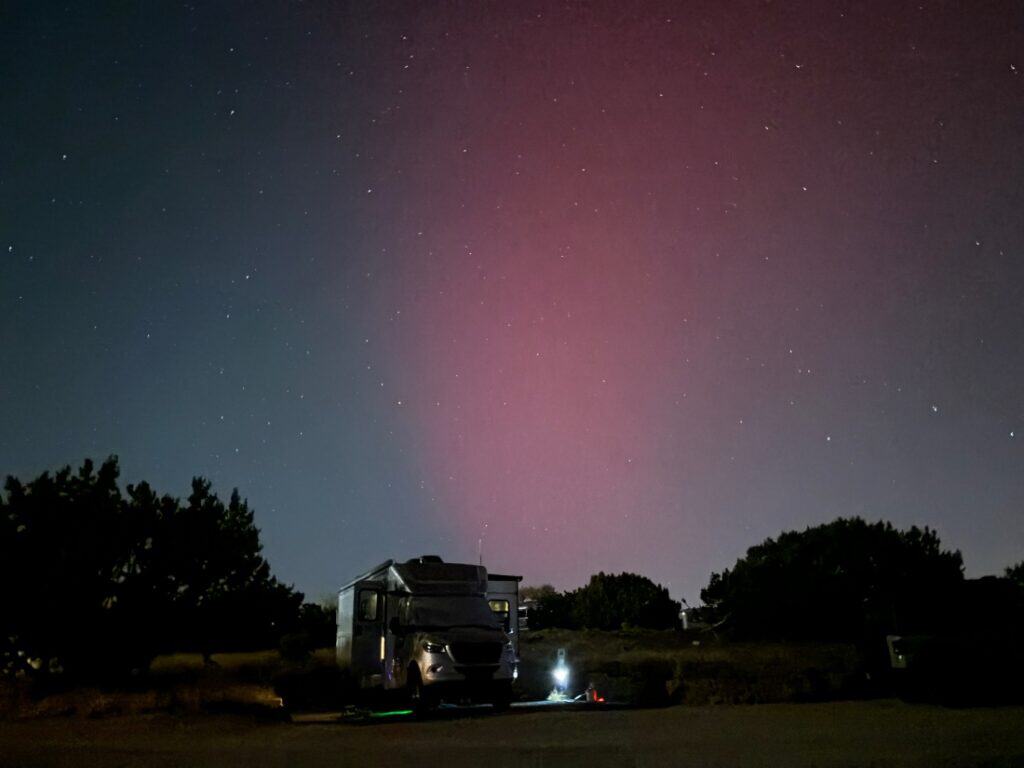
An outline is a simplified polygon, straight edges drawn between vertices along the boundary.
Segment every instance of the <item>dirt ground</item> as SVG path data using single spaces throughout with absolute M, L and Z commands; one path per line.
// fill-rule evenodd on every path
M 179 718 L 163 715 L 101 719 L 65 718 L 0 723 L 0 763 L 4 766 L 345 766 L 482 766 L 492 768 L 503 766 L 774 766 L 1024 766 L 1024 708 L 952 709 L 887 701 L 787 704 L 602 711 L 513 711 L 503 716 L 484 711 L 448 714 L 423 722 L 380 719 L 367 724 L 262 722 L 240 717 L 218 716 Z

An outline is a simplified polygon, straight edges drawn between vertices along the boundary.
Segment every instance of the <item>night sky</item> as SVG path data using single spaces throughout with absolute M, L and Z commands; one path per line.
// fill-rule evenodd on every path
M 237 485 L 253 507 L 274 572 L 316 598 L 379 560 L 431 552 L 504 570 L 571 588 L 598 570 L 643 572 L 694 603 L 707 578 L 767 536 L 848 515 L 935 527 L 946 545 L 962 549 L 969 576 L 995 572 L 1024 557 L 1024 13 L 1021 2 L 862 2 L 284 3 L 49 3 L 33 1 L 0 6 L 0 472 L 27 476 L 90 456 L 120 455 L 125 483 L 147 478 L 160 490 L 187 497 L 190 477 L 205 474 L 224 495 Z

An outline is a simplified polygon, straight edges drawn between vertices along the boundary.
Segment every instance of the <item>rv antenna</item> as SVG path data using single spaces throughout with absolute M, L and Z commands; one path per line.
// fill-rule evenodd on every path
M 483 529 L 478 539 L 478 564 L 482 566 L 483 565 L 482 558 L 482 545 L 483 539 L 487 532 L 488 524 L 487 522 L 483 522 Z

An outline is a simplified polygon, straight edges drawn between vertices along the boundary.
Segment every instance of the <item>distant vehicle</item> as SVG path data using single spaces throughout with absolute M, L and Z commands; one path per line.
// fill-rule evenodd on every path
M 951 598 L 951 604 L 957 609 L 948 611 L 951 622 L 932 617 L 930 623 L 912 627 L 918 632 L 885 636 L 890 678 L 899 694 L 913 699 L 954 705 L 1005 704 L 1019 701 L 1024 680 L 1024 589 L 1007 578 L 987 576 L 963 581 Z
M 421 713 L 442 702 L 487 702 L 504 709 L 512 702 L 512 684 L 517 675 L 518 607 L 518 576 L 489 575 L 482 565 L 445 563 L 439 557 L 427 555 L 400 563 L 390 559 L 341 587 L 338 598 L 336 654 L 338 664 L 362 690 L 404 692 L 412 706 Z
M 530 613 L 536 603 L 535 599 L 527 598 L 520 602 L 518 610 L 518 626 L 519 632 L 529 631 L 530 627 Z
M 517 660 L 519 653 L 519 637 L 521 629 L 521 607 L 519 599 L 519 583 L 523 577 L 501 574 L 487 574 L 487 593 L 488 605 L 500 622 L 505 632 L 511 639 Z

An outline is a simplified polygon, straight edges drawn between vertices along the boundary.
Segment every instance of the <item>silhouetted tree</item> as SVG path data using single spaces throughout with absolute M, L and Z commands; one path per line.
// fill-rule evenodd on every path
M 1023 589 L 1024 587 L 1024 560 L 1014 565 L 1007 567 L 1004 572 L 1005 577 L 1013 582 Z
M 336 642 L 336 631 L 337 597 L 329 596 L 316 603 L 306 602 L 299 607 L 297 625 L 293 631 L 281 637 L 279 648 L 282 657 L 294 660 L 304 660 L 315 650 L 329 647 L 333 648 Z
M 0 651 L 5 671 L 25 670 L 41 675 L 56 667 L 76 676 L 106 677 L 113 673 L 146 667 L 157 651 L 190 648 L 210 652 L 244 647 L 274 647 L 282 633 L 296 626 L 302 595 L 276 581 L 261 553 L 259 534 L 247 505 L 235 492 L 226 506 L 211 492 L 208 481 L 195 479 L 187 507 L 170 496 L 159 496 L 145 483 L 127 487 L 126 499 L 119 491 L 117 458 L 111 457 L 97 469 L 88 459 L 76 474 L 68 466 L 53 475 L 46 473 L 26 484 L 8 476 L 0 503 Z
M 671 629 L 679 625 L 680 604 L 670 598 L 668 590 L 645 577 L 633 573 L 611 574 L 599 573 L 591 577 L 587 585 L 573 593 L 573 609 L 574 623 L 580 627 L 609 630 L 627 628 Z
M 299 625 L 301 629 L 310 639 L 310 645 L 311 649 L 334 647 L 336 642 L 337 627 L 336 623 L 337 601 L 335 597 L 334 599 L 317 603 L 304 603 L 300 609 L 299 616 Z
M 549 591 L 540 591 L 535 598 L 536 603 L 530 608 L 529 619 L 529 626 L 531 630 L 536 630 L 550 628 L 567 628 L 572 629 L 577 627 L 573 609 L 574 601 L 572 593 L 557 592 L 553 588 Z
M 121 522 L 123 541 L 119 554 L 123 558 L 125 577 L 119 581 L 113 615 L 116 636 L 110 642 L 128 669 L 145 669 L 156 653 L 177 650 L 175 629 L 177 617 L 172 613 L 173 601 L 179 587 L 175 580 L 175 563 L 180 554 L 169 542 L 166 534 L 168 522 L 174 519 L 179 509 L 179 501 L 168 495 L 159 496 L 146 482 L 128 486 L 122 505 L 124 511 Z
M 678 627 L 680 604 L 670 598 L 667 590 L 645 577 L 632 573 L 606 574 L 602 572 L 592 576 L 586 586 L 570 592 L 557 592 L 549 585 L 523 590 L 535 600 L 529 619 L 531 629 L 558 628 L 583 628 L 617 630 L 625 627 L 665 629 Z
M 162 520 L 162 539 L 172 556 L 163 558 L 167 568 L 166 578 L 177 587 L 172 594 L 170 612 L 175 618 L 179 647 L 200 650 L 207 662 L 214 651 L 260 648 L 275 645 L 281 635 L 295 628 L 303 595 L 277 582 L 261 553 L 262 548 L 251 510 L 235 489 L 227 506 L 210 490 L 210 483 L 202 478 L 194 478 L 187 505 L 176 508 L 174 515 Z
M 556 591 L 551 584 L 542 584 L 542 585 L 522 587 L 519 591 L 519 596 L 521 601 L 531 600 L 536 601 L 548 596 L 555 594 Z
M 712 574 L 708 585 L 701 593 L 707 619 L 718 623 L 734 637 L 754 639 L 811 639 L 856 641 L 888 632 L 906 633 L 925 629 L 942 620 L 943 604 L 951 599 L 964 578 L 960 552 L 943 550 L 936 534 L 927 528 L 899 531 L 889 523 L 868 523 L 857 517 L 812 527 L 800 532 L 788 532 L 750 548 L 731 570 Z
M 8 666 L 46 673 L 54 666 L 74 670 L 104 666 L 110 659 L 111 614 L 118 601 L 117 584 L 126 577 L 125 561 L 121 554 L 126 542 L 117 481 L 118 471 L 116 459 L 109 459 L 96 471 L 93 462 L 87 460 L 76 474 L 68 466 L 53 475 L 44 473 L 26 485 L 11 476 L 5 482 L 4 525 L 0 532 L 1 611 Z

